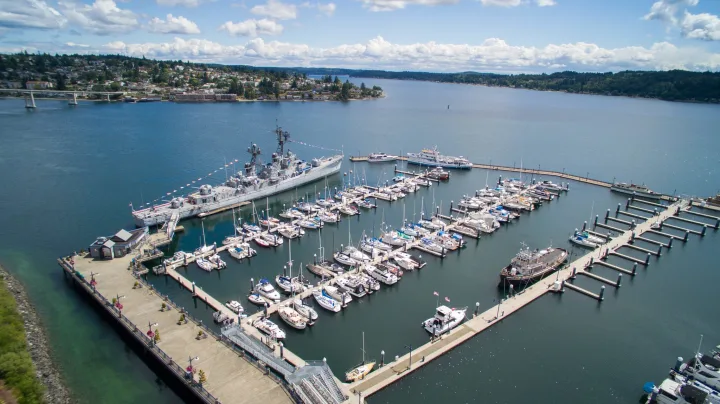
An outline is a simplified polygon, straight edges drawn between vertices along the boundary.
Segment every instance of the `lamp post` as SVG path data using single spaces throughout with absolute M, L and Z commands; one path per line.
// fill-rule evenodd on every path
M 412 345 L 406 345 L 405 348 L 409 349 L 409 360 L 408 369 L 410 369 L 412 364 Z

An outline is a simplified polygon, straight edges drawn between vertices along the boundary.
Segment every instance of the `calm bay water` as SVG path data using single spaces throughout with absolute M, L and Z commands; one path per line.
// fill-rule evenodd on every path
M 69 383 L 81 402 L 123 403 L 136 401 L 177 402 L 178 397 L 162 383 L 88 304 L 66 285 L 53 258 L 86 246 L 96 237 L 131 225 L 128 203 L 138 206 L 218 168 L 231 159 L 244 160 L 246 146 L 255 141 L 268 155 L 275 147 L 272 132 L 275 119 L 298 140 L 355 154 L 381 151 L 400 153 L 438 144 L 442 152 L 465 156 L 477 162 L 558 169 L 602 179 L 643 182 L 658 192 L 707 195 L 718 191 L 720 109 L 716 106 L 414 82 L 365 81 L 383 86 L 389 96 L 384 100 L 343 103 L 133 104 L 82 104 L 74 109 L 56 101 L 39 101 L 37 111 L 24 111 L 22 100 L 0 100 L 0 182 L 5 190 L 0 197 L 0 261 L 24 281 L 48 327 L 54 347 Z M 720 342 L 719 316 L 713 305 L 720 274 L 714 270 L 718 235 L 712 232 L 670 251 L 618 291 L 609 290 L 602 305 L 574 293 L 543 298 L 420 371 L 373 397 L 370 402 L 542 402 L 637 402 L 643 381 L 660 379 L 677 355 L 688 356 L 702 333 L 708 345 Z M 489 307 L 503 293 L 496 288 L 498 272 L 524 242 L 537 247 L 553 244 L 567 247 L 567 234 L 590 217 L 624 200 L 606 190 L 572 182 L 570 193 L 557 200 L 444 260 L 428 257 L 426 269 L 405 276 L 402 282 L 351 305 L 347 311 L 335 316 L 324 314 L 316 326 L 302 333 L 289 332 L 288 347 L 307 359 L 325 358 L 338 375 L 360 360 L 361 332 L 366 332 L 366 352 L 378 360 L 382 349 L 388 359 L 428 340 L 418 324 L 433 313 L 435 291 L 450 298 L 453 305 Z M 262 250 L 255 260 L 238 264 L 228 257 L 229 269 L 207 274 L 191 266 L 186 275 L 221 300 L 238 299 L 245 305 L 249 279 L 276 276 L 288 258 L 287 244 L 275 251 Z M 499 173 L 479 170 L 454 175 L 450 182 L 405 198 L 405 216 L 410 218 L 441 204 L 446 212 L 450 201 L 496 180 Z M 380 209 L 326 228 L 321 236 L 327 251 L 362 235 L 378 232 L 383 221 L 395 227 L 402 222 L 403 204 L 379 202 Z M 150 277 L 151 282 L 201 317 L 210 319 L 210 311 L 169 280 Z M 391 179 L 393 167 L 344 163 L 343 172 L 351 170 L 372 184 Z M 312 232 L 292 244 L 293 261 L 308 263 L 318 251 L 318 236 Z M 205 219 L 208 241 L 219 241 L 232 230 L 230 213 Z M 200 220 L 189 220 L 172 248 L 190 250 L 199 245 Z M 322 191 L 322 182 L 269 199 L 272 213 L 299 196 Z M 291 143 L 291 148 L 307 158 L 330 152 Z M 581 278 L 578 284 L 595 291 L 601 285 Z M 329 178 L 329 187 L 342 186 L 343 176 Z M 617 274 L 599 269 L 596 273 L 614 279 Z

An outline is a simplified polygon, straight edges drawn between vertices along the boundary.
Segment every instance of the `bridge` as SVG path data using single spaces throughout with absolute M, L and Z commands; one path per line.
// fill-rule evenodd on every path
M 39 93 L 46 94 L 50 93 L 55 94 L 67 94 L 68 96 L 72 96 L 72 100 L 69 100 L 69 105 L 78 105 L 77 98 L 78 95 L 82 96 L 86 96 L 89 94 L 97 94 L 101 96 L 105 96 L 107 102 L 110 102 L 110 95 L 123 95 L 125 92 L 99 91 L 72 90 L 68 91 L 49 89 L 0 89 L 0 93 L 20 93 L 25 95 L 25 108 L 32 109 L 36 108 L 34 93 Z

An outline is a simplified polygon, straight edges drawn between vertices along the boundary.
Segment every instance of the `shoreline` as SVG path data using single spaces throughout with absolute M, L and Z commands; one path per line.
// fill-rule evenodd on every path
M 162 102 L 163 103 L 188 104 L 227 104 L 251 102 L 339 102 L 362 101 L 379 100 L 387 97 L 384 95 L 380 97 L 357 98 L 345 100 L 340 100 L 330 99 L 326 100 L 320 99 L 267 99 L 238 99 L 234 101 L 182 101 L 166 100 L 154 101 L 150 103 Z M 35 100 L 45 100 L 67 102 L 69 98 L 57 97 L 34 97 Z M 109 101 L 102 99 L 85 99 L 78 98 L 77 102 L 106 103 Z M 0 96 L 0 100 L 24 100 L 24 96 Z M 124 102 L 124 99 L 112 99 L 110 103 Z
M 34 367 L 37 380 L 44 386 L 45 390 L 43 398 L 45 403 L 52 404 L 68 404 L 73 402 L 71 393 L 67 387 L 60 372 L 58 365 L 53 357 L 47 335 L 41 320 L 29 298 L 23 286 L 13 275 L 0 264 L 0 278 L 3 278 L 7 289 L 12 295 L 17 305 L 16 310 L 22 319 L 26 343 L 26 348 L 30 355 Z

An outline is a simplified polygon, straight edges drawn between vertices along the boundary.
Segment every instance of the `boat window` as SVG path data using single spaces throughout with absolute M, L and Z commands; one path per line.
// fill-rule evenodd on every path
M 662 395 L 670 398 L 674 401 L 675 401 L 679 398 L 678 397 L 670 393 L 665 390 L 660 390 L 660 394 Z
M 704 371 L 699 371 L 698 374 L 705 377 L 714 379 L 718 377 L 716 376 L 711 374 Z

